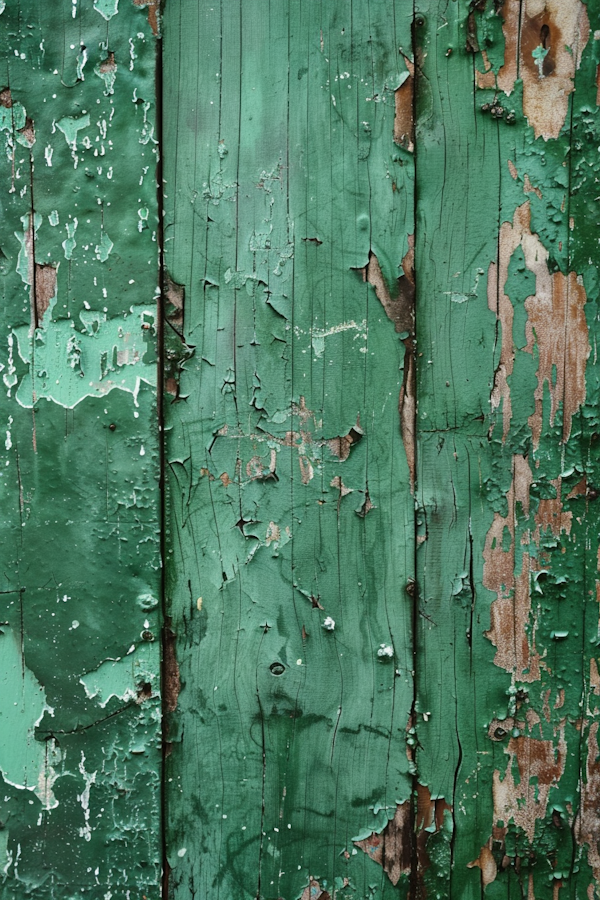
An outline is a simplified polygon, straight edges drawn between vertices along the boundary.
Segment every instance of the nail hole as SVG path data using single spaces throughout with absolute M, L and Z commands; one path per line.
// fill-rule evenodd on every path
M 285 670 L 285 666 L 279 662 L 275 662 L 270 665 L 270 669 L 271 673 L 275 676 L 279 676 L 283 674 Z
M 540 40 L 543 48 L 547 50 L 547 43 L 549 39 L 550 33 L 549 25 L 545 24 L 541 26 L 540 36 Z

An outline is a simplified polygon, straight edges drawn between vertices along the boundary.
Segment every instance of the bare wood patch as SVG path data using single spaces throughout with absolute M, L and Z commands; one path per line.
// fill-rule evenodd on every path
M 176 656 L 176 636 L 170 626 L 170 622 L 167 621 L 164 628 L 163 635 L 163 664 L 162 669 L 163 673 L 162 690 L 164 708 L 171 713 L 177 709 L 178 701 L 178 697 L 181 689 L 180 672 L 178 662 Z
M 486 537 L 484 552 L 483 585 L 497 594 L 497 599 L 492 602 L 490 612 L 490 629 L 484 634 L 497 649 L 494 661 L 496 665 L 512 673 L 521 681 L 529 682 L 540 679 L 540 657 L 535 648 L 535 635 L 529 640 L 528 631 L 531 611 L 530 572 L 536 568 L 536 562 L 525 552 L 522 557 L 522 568 L 519 575 L 515 576 L 515 534 L 516 504 L 520 503 L 526 516 L 529 512 L 529 491 L 532 481 L 532 474 L 527 459 L 517 454 L 513 459 L 513 480 L 507 495 L 507 513 L 505 517 L 495 512 L 493 521 Z
M 478 867 L 481 871 L 481 880 L 484 888 L 495 880 L 497 873 L 497 864 L 490 848 L 491 840 L 490 842 L 482 847 L 477 858 L 468 864 L 468 868 Z
M 39 327 L 43 319 L 44 315 L 50 306 L 50 302 L 56 295 L 57 269 L 51 265 L 45 265 L 35 264 L 35 289 L 34 293 L 35 305 L 35 326 Z
M 321 888 L 320 883 L 316 880 L 311 878 L 308 885 L 304 890 L 301 896 L 301 900 L 331 900 L 330 894 L 325 890 Z
M 402 261 L 403 274 L 398 278 L 396 293 L 392 295 L 375 254 L 371 252 L 365 272 L 366 279 L 373 287 L 389 319 L 394 323 L 396 332 L 407 335 L 403 340 L 405 350 L 403 382 L 399 397 L 399 409 L 400 427 L 410 475 L 411 490 L 414 490 L 416 471 L 416 443 L 415 426 L 416 404 L 416 378 L 414 352 L 414 315 L 415 293 L 414 258 L 414 235 L 408 235 L 409 248 Z
M 535 391 L 535 410 L 529 421 L 536 447 L 539 442 L 542 425 L 542 403 L 545 383 L 547 384 L 551 398 L 550 422 L 552 426 L 561 400 L 563 405 L 563 441 L 568 440 L 571 432 L 572 418 L 584 401 L 586 396 L 585 373 L 590 350 L 587 321 L 584 308 L 587 298 L 581 279 L 572 271 L 566 276 L 559 272 L 550 276 L 544 259 L 543 290 L 536 289 L 536 295 L 527 299 L 525 305 L 528 315 L 526 330 L 528 352 L 532 352 L 537 343 L 539 361 L 538 374 L 538 385 Z
M 534 393 L 535 409 L 529 420 L 535 447 L 539 444 L 542 425 L 542 408 L 544 388 L 547 383 L 551 397 L 550 423 L 553 424 L 559 405 L 563 403 L 563 441 L 569 440 L 573 416 L 585 400 L 585 371 L 590 350 L 587 324 L 584 307 L 587 299 L 581 280 L 573 271 L 566 276 L 559 272 L 551 275 L 548 266 L 549 253 L 530 228 L 531 211 L 528 200 L 516 209 L 512 223 L 504 222 L 500 227 L 498 261 L 490 264 L 488 272 L 488 305 L 500 321 L 502 341 L 500 360 L 496 370 L 491 396 L 492 411 L 502 406 L 504 440 L 508 436 L 512 415 L 512 407 L 508 379 L 513 372 L 515 355 L 513 335 L 514 307 L 505 290 L 510 260 L 517 247 L 521 247 L 527 268 L 535 275 L 535 294 L 525 300 L 528 321 L 526 327 L 526 351 L 533 354 L 536 344 L 539 353 L 538 384 Z
M 397 884 L 402 874 L 409 874 L 411 867 L 411 851 L 412 837 L 410 800 L 397 806 L 394 818 L 388 824 L 381 833 L 373 833 L 367 839 L 354 842 L 356 846 L 365 852 L 373 861 L 382 866 L 393 885 Z
M 160 0 L 133 0 L 134 4 L 139 7 L 147 7 L 148 11 L 148 20 L 154 36 L 158 36 L 159 32 L 159 14 Z
M 413 111 L 414 89 L 414 64 L 405 57 L 405 61 L 409 72 L 409 76 L 400 87 L 395 90 L 394 142 L 410 152 L 414 152 L 414 116 Z
M 598 837 L 600 833 L 600 768 L 598 736 L 599 721 L 591 722 L 587 742 L 588 751 L 586 760 L 585 781 L 581 781 L 581 797 L 580 806 L 575 825 L 575 833 L 579 845 L 588 844 L 587 854 L 588 862 L 593 871 L 597 883 L 600 879 L 600 846 Z
M 559 782 L 564 771 L 567 749 L 563 730 L 561 730 L 557 746 L 550 740 L 540 740 L 525 736 L 510 739 L 505 751 L 509 758 L 506 770 L 502 777 L 498 769 L 494 770 L 493 787 L 494 817 L 506 823 L 512 821 L 525 832 L 530 842 L 534 840 L 536 820 L 545 818 L 551 787 Z M 518 779 L 515 779 L 515 764 L 518 772 Z
M 498 71 L 497 87 L 507 94 L 511 94 L 518 76 L 523 79 L 523 110 L 537 137 L 541 136 L 546 140 L 558 137 L 566 119 L 569 95 L 574 89 L 573 79 L 589 37 L 590 26 L 585 5 L 579 0 L 568 2 L 561 0 L 505 0 L 502 9 L 505 45 L 504 64 Z M 488 76 L 483 72 L 478 79 L 481 87 L 491 87 Z

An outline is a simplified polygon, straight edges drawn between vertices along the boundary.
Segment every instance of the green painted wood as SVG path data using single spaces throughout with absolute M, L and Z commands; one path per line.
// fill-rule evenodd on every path
M 183 898 L 405 897 L 410 872 L 410 841 L 401 842 L 411 826 L 412 589 L 414 549 L 413 501 L 399 418 L 399 397 L 405 395 L 403 436 L 410 443 L 412 388 L 405 344 L 411 330 L 409 236 L 413 234 L 413 155 L 395 142 L 395 92 L 409 77 L 401 46 L 410 58 L 412 7 L 404 3 L 210 2 L 166 4 L 164 30 L 164 91 L 166 318 L 167 603 L 177 660 L 170 663 L 173 691 L 167 778 L 167 838 L 171 896 Z M 397 122 L 397 140 L 410 143 Z
M 597 232 L 598 128 L 596 82 L 600 6 L 595 2 L 506 3 L 422 3 L 415 35 L 421 62 L 417 86 L 416 245 L 419 547 L 417 553 L 419 608 L 416 630 L 418 775 L 443 810 L 446 826 L 425 838 L 417 876 L 428 897 L 495 898 L 593 898 L 599 896 L 598 819 L 598 495 Z
M 160 873 L 160 733 L 158 620 L 160 592 L 156 399 L 156 321 L 157 243 L 155 96 L 156 41 L 146 9 L 127 0 L 82 0 L 51 2 L 0 3 L 0 198 L 2 217 L 0 264 L 1 479 L 0 656 L 0 895 L 4 898 L 109 898 L 158 897 Z
M 135 0 L 44 3 L 0 4 L 3 43 L 0 94 L 2 233 L 2 583 L 0 742 L 2 898 L 47 897 L 310 900 L 411 897 L 551 900 L 600 897 L 599 626 L 599 424 L 597 235 L 599 4 L 596 0 L 394 0 L 168 2 L 162 54 L 164 225 L 160 249 L 157 215 L 156 3 Z M 163 338 L 164 447 L 160 449 L 156 401 L 157 329 Z M 162 323 L 155 322 L 158 250 L 164 254 Z M 164 468 L 163 585 L 160 571 L 159 458 Z M 159 679 L 162 683 L 166 767 L 161 771 Z M 162 589 L 166 617 L 159 670 Z

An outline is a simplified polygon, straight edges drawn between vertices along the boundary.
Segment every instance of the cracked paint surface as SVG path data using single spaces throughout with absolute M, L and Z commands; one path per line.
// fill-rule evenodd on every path
M 28 2 L 1 4 L 0 145 L 0 206 L 3 212 L 0 245 L 0 416 L 3 438 L 0 465 L 1 600 L 0 651 L 0 724 L 4 737 L 0 758 L 0 871 L 2 897 L 70 898 L 74 896 L 120 900 L 136 896 L 158 897 L 161 864 L 159 835 L 160 757 L 159 659 L 159 571 L 156 400 L 156 142 L 153 136 L 155 40 L 146 10 L 128 1 Z
M 600 45 L 599 4 L 548 0 L 465 3 L 421 5 L 421 83 L 417 76 L 416 187 L 422 226 L 415 231 L 417 350 L 417 491 L 421 541 L 417 553 L 417 768 L 419 780 L 451 805 L 452 840 L 446 854 L 433 855 L 425 877 L 427 896 L 450 898 L 598 898 L 598 629 L 598 362 L 597 184 L 599 176 L 596 77 Z M 452 304 L 456 292 L 470 292 L 468 303 Z
M 403 46 L 410 62 L 412 9 L 400 2 L 308 5 L 237 2 L 222 7 L 205 1 L 165 6 L 165 195 L 167 354 L 166 454 L 168 487 L 167 595 L 181 688 L 170 721 L 167 796 L 169 884 L 174 896 L 342 900 L 405 896 L 408 889 L 405 837 L 396 809 L 407 810 L 412 784 L 406 726 L 413 700 L 411 632 L 414 534 L 410 468 L 405 447 L 410 401 L 402 425 L 399 410 L 412 343 L 411 244 L 414 231 L 409 66 L 397 48 Z M 385 848 L 377 859 L 355 844 L 365 839 Z

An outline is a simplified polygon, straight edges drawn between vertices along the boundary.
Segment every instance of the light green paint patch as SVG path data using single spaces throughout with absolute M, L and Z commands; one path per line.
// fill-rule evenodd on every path
M 119 0 L 94 0 L 93 8 L 105 19 L 108 21 L 118 12 L 118 4 Z
M 116 78 L 116 65 L 109 67 L 106 66 L 104 62 L 94 67 L 94 72 L 104 83 L 105 88 L 104 91 L 105 97 L 114 94 L 114 86 Z
M 326 328 L 313 328 L 309 330 L 312 348 L 317 359 L 322 358 L 325 348 L 325 339 L 349 331 L 356 331 L 354 339 L 359 341 L 358 349 L 362 353 L 367 352 L 366 343 L 361 343 L 367 341 L 368 331 L 367 320 L 363 320 L 359 322 L 353 320 Z M 293 329 L 296 337 L 301 338 L 306 332 L 298 326 Z
M 21 406 L 31 408 L 37 400 L 44 398 L 71 409 L 86 397 L 102 397 L 114 389 L 130 392 L 136 401 L 141 382 L 156 385 L 156 368 L 153 360 L 144 361 L 148 347 L 146 333 L 153 328 L 154 310 L 145 306 L 135 306 L 122 318 L 107 318 L 106 313 L 90 310 L 79 313 L 84 329 L 77 329 L 74 320 L 53 320 L 48 313 L 43 325 L 31 336 L 29 328 L 23 326 L 13 331 L 17 339 L 19 357 L 30 368 L 17 387 L 16 398 Z
M 87 697 L 96 701 L 103 709 L 113 697 L 126 702 L 133 700 L 138 696 L 139 690 L 142 685 L 152 685 L 156 682 L 158 677 L 155 670 L 155 649 L 148 644 L 143 643 L 136 646 L 132 646 L 126 655 L 114 660 L 106 660 L 94 671 L 86 674 L 80 678 L 80 682 L 84 687 Z
M 55 226 L 59 224 L 59 214 L 57 209 L 51 211 L 51 212 L 48 216 L 48 221 L 51 226 Z
M 75 234 L 78 224 L 78 220 L 75 216 L 71 221 L 66 223 L 67 238 L 62 243 L 65 259 L 70 260 L 77 245 L 75 238 Z
M 114 244 L 105 232 L 103 230 L 99 244 L 95 248 L 96 256 L 101 262 L 105 262 L 108 258 L 113 248 Z
M 53 773 L 46 767 L 46 749 L 43 742 L 36 740 L 35 729 L 47 709 L 45 689 L 24 664 L 19 637 L 10 627 L 3 625 L 0 634 L 0 729 L 5 737 L 0 744 L 0 769 L 5 780 L 15 787 L 33 791 L 47 809 L 57 805 L 52 792 Z
M 22 104 L 17 102 L 10 107 L 0 106 L 0 130 L 12 132 L 24 127 L 26 122 L 26 111 Z
M 90 115 L 87 113 L 79 117 L 75 117 L 67 116 L 62 118 L 56 122 L 56 126 L 64 135 L 68 145 L 74 152 L 77 147 L 77 138 L 78 132 L 90 126 Z
M 77 64 L 76 68 L 77 74 L 77 78 L 83 82 L 85 76 L 83 71 L 88 59 L 87 48 L 83 47 L 81 53 L 77 55 Z
M 23 233 L 15 232 L 15 236 L 20 244 L 20 249 L 18 254 L 16 270 L 24 283 L 30 285 L 32 278 L 31 272 L 32 272 L 33 261 L 31 257 L 35 235 L 41 225 L 42 216 L 36 212 L 33 217 L 33 235 L 31 227 L 31 214 L 28 213 L 22 216 L 20 220 L 23 226 Z

